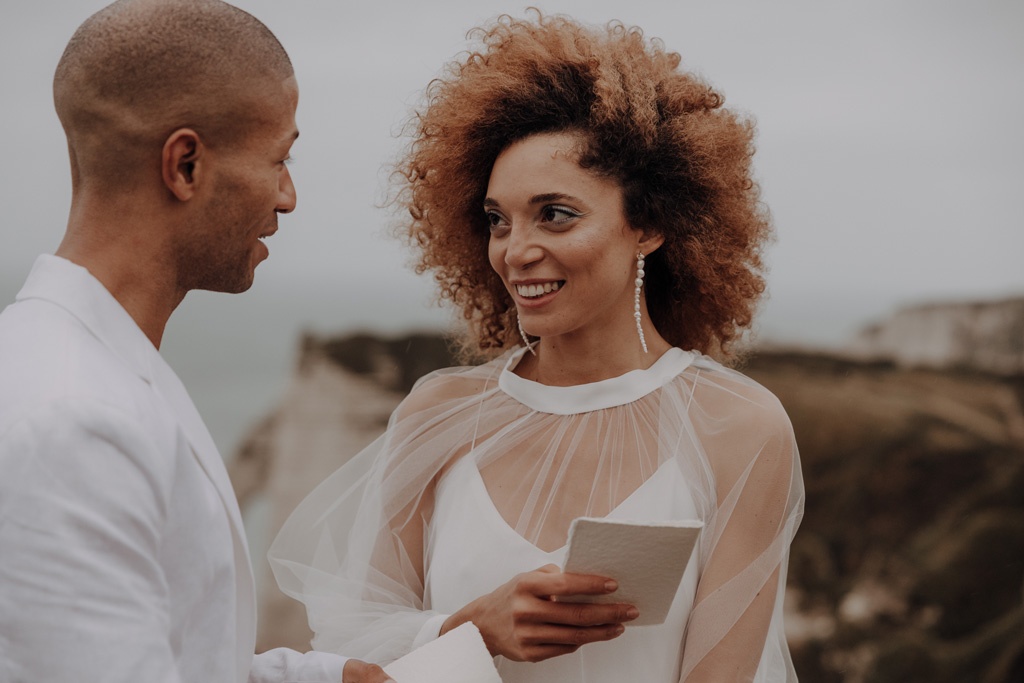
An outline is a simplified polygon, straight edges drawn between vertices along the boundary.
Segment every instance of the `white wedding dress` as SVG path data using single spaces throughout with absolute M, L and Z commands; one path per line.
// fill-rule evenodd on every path
M 438 485 L 436 507 L 429 539 L 430 557 L 424 606 L 443 613 L 452 613 L 479 596 L 490 592 L 517 573 L 530 571 L 546 564 L 562 565 L 567 546 L 544 552 L 517 534 L 496 511 L 472 458 L 467 457 L 456 463 Z M 607 671 L 641 671 L 640 681 L 678 681 L 684 630 L 696 589 L 697 563 L 691 560 L 665 624 L 630 628 L 613 641 L 587 645 L 575 653 L 532 664 L 498 658 L 496 663 L 504 683 L 547 681 L 607 681 Z M 673 462 L 666 463 L 606 517 L 625 520 L 659 521 L 696 518 L 696 509 Z
M 495 659 L 504 682 L 609 683 L 632 681 L 675 683 L 701 667 L 725 661 L 749 681 L 796 681 L 782 629 L 782 603 L 789 546 L 803 512 L 803 486 L 790 424 L 776 398 L 753 381 L 698 354 L 671 348 L 649 368 L 599 382 L 571 387 L 545 386 L 513 373 L 524 348 L 478 367 L 445 369 L 423 378 L 396 411 L 384 435 L 315 490 L 291 516 L 270 550 L 271 562 L 282 590 L 306 603 L 316 648 L 386 663 L 435 638 L 445 619 L 474 599 L 496 589 L 517 574 L 562 561 L 569 524 L 580 515 L 646 521 L 698 518 L 705 526 L 664 625 L 628 627 L 621 637 L 536 664 Z

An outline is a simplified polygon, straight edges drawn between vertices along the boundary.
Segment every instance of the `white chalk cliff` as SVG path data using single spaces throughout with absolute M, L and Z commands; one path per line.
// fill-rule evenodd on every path
M 937 368 L 962 368 L 1004 375 L 1024 374 L 1024 297 L 990 302 L 931 304 L 902 309 L 885 320 L 864 329 L 851 343 L 848 350 L 851 355 L 864 360 L 889 360 L 901 366 L 919 366 Z

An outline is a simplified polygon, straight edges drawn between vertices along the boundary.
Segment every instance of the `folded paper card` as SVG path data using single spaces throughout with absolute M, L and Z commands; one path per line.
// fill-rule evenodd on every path
M 662 624 L 666 618 L 703 524 L 700 520 L 660 522 L 633 522 L 600 518 L 578 518 L 572 522 L 569 534 L 569 546 L 563 567 L 566 573 L 594 574 L 615 579 L 619 585 L 617 592 L 601 596 L 577 596 L 561 599 L 569 601 L 633 604 L 641 615 L 626 626 Z
M 479 631 L 473 623 L 467 622 L 384 667 L 385 672 L 398 683 L 501 683 L 501 679 Z

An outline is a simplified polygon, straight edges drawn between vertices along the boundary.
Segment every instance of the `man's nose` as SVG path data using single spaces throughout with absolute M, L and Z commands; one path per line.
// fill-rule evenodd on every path
M 297 202 L 297 197 L 295 188 L 290 173 L 286 165 L 280 181 L 278 203 L 275 210 L 279 213 L 290 213 L 295 209 Z

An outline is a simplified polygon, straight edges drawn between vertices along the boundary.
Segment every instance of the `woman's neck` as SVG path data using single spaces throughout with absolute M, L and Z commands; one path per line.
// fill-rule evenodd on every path
M 648 324 L 643 327 L 649 352 L 644 352 L 635 328 L 628 334 L 604 335 L 600 338 L 593 335 L 564 335 L 541 339 L 533 345 L 537 355 L 526 353 L 515 369 L 516 374 L 526 379 L 553 386 L 571 386 L 590 383 L 616 377 L 630 371 L 649 368 L 672 346 L 659 335 L 652 325 Z

